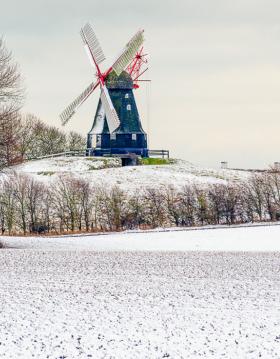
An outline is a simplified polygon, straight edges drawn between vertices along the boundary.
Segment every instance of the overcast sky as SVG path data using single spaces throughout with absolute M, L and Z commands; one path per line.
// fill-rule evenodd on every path
M 145 47 L 150 56 L 150 70 L 146 77 L 152 80 L 150 85 L 144 84 L 135 94 L 144 128 L 148 132 L 150 149 L 170 149 L 172 157 L 182 158 L 204 166 L 217 166 L 221 160 L 228 160 L 230 165 L 237 167 L 264 167 L 280 159 L 280 4 L 279 0 L 143 0 L 139 1 L 127 0 L 79 0 L 10 0 L 1 4 L 0 31 L 4 37 L 8 48 L 12 50 L 24 76 L 27 95 L 24 111 L 33 113 L 50 124 L 60 126 L 58 118 L 60 113 L 93 79 L 94 73 L 85 54 L 79 34 L 80 27 L 88 21 L 93 25 L 107 58 L 102 65 L 104 71 L 133 34 L 140 28 L 145 28 Z M 86 134 L 91 126 L 99 95 L 98 91 L 84 105 L 79 113 L 73 117 L 66 130 L 73 129 Z

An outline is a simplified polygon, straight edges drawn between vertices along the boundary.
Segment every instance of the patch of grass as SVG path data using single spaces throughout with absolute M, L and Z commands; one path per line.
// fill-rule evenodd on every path
M 107 168 L 121 167 L 121 164 L 120 159 L 116 158 L 111 158 L 113 157 L 108 158 L 102 157 L 98 157 L 92 158 L 94 157 L 90 157 L 86 158 L 87 161 L 91 161 L 93 163 L 98 162 L 102 162 L 102 165 L 100 165 L 96 167 L 93 165 L 88 167 L 88 170 L 95 170 Z
M 101 167 L 89 166 L 88 165 L 88 170 L 91 171 L 96 170 L 103 169 L 103 167 L 99 168 Z
M 111 165 L 110 167 L 110 161 L 106 159 L 102 158 L 103 159 L 97 158 L 99 159 L 92 159 L 92 165 L 89 165 L 88 168 L 89 171 L 102 169 L 112 167 Z M 94 163 L 96 162 L 100 162 L 101 160 L 102 164 L 102 165 L 95 166 Z
M 191 173 L 197 176 L 204 177 L 211 177 L 223 180 L 226 180 L 225 176 L 224 176 L 220 174 L 214 173 L 216 172 L 206 171 L 201 171 L 197 170 L 199 171 L 192 171 Z
M 60 164 L 71 163 L 74 161 L 72 159 L 68 159 L 64 158 L 63 159 L 59 158 L 57 162 Z
M 42 172 L 37 172 L 38 175 L 51 176 L 55 174 L 55 172 L 53 171 L 40 171 Z
M 140 164 L 143 165 L 165 165 L 175 163 L 175 161 L 171 159 L 163 158 L 155 158 L 149 157 L 151 158 L 143 158 L 139 160 Z
M 221 175 L 214 175 L 212 176 L 218 179 L 225 180 L 227 179 L 223 176 Z
M 104 168 L 108 168 L 121 167 L 121 160 L 118 158 L 105 158 L 103 159 L 104 163 Z
M 102 160 L 104 161 L 104 166 L 105 168 L 109 168 L 110 166 L 110 160 L 106 159 Z
M 83 158 L 87 161 L 96 161 L 97 160 L 97 156 L 96 158 L 91 156 L 87 156 Z M 99 156 L 98 159 L 99 160 L 100 160 Z

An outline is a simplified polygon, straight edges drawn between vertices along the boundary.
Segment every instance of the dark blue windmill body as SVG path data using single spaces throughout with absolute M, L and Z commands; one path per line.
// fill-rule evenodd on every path
M 111 72 L 107 77 L 105 81 L 106 86 L 113 105 L 120 121 L 119 125 L 115 130 L 111 132 L 109 127 L 105 110 L 101 98 L 99 100 L 92 128 L 88 134 L 87 146 L 88 150 L 91 155 L 101 156 L 110 154 L 114 155 L 131 154 L 135 154 L 144 157 L 148 157 L 147 140 L 147 136 L 142 127 L 133 91 L 133 81 L 131 77 L 127 72 L 123 71 L 118 77 L 115 72 Z

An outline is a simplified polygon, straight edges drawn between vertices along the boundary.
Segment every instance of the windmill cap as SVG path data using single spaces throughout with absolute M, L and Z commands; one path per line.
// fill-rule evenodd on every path
M 130 75 L 125 71 L 123 71 L 118 77 L 117 75 L 113 70 L 108 76 L 106 79 L 106 85 L 108 89 L 133 89 L 133 81 Z

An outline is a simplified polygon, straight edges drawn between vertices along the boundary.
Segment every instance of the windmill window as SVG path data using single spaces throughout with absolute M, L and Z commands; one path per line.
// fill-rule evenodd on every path
M 129 98 L 129 94 L 127 92 L 125 95 L 125 98 Z
M 101 136 L 100 135 L 96 135 L 96 145 L 97 147 L 101 146 Z
M 97 141 L 96 138 L 98 136 L 94 135 L 90 135 L 90 147 L 95 148 L 96 146 Z
M 132 134 L 132 140 L 136 140 L 137 138 L 137 134 Z
M 127 111 L 131 111 L 131 105 L 129 103 L 127 106 Z
M 112 140 L 116 140 L 116 133 L 112 133 L 111 135 L 110 133 L 110 139 Z

